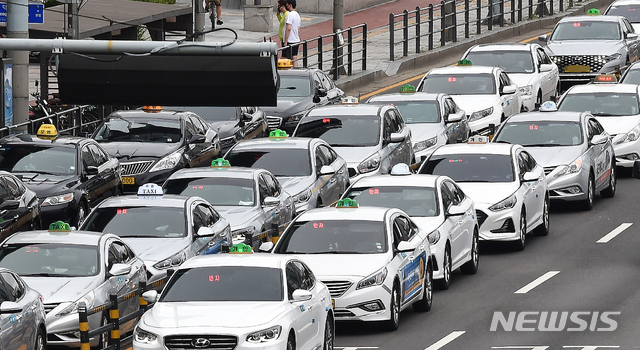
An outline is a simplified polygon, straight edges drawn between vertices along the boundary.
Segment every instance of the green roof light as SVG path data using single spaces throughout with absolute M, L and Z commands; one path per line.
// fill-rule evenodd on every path
M 470 60 L 466 59 L 461 59 L 463 60 L 458 61 L 457 65 L 460 66 L 473 66 L 472 62 Z
M 596 15 L 600 15 L 600 10 L 595 8 L 594 8 L 587 10 L 587 15 L 591 15 L 592 16 Z
M 343 199 L 338 201 L 337 204 L 337 208 L 356 208 L 358 207 L 358 203 L 355 200 L 347 198 L 345 198 Z
M 230 164 L 228 160 L 221 158 L 220 158 L 213 160 L 211 163 L 211 167 L 213 168 L 230 167 Z
M 253 251 L 252 247 L 243 243 L 239 243 L 230 247 L 229 252 L 231 254 L 249 254 L 253 253 Z
M 287 138 L 288 136 L 286 132 L 282 130 L 278 129 L 274 129 L 276 130 L 271 131 L 269 135 L 269 138 L 272 139 L 278 139 Z
M 415 93 L 416 91 L 415 86 L 408 84 L 406 84 L 400 87 L 400 93 Z
M 55 222 L 50 224 L 49 227 L 49 232 L 69 232 L 71 231 L 70 226 L 69 224 L 61 221 L 57 221 Z

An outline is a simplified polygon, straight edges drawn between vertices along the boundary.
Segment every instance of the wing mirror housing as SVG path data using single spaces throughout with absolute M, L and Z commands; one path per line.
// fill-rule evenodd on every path
M 292 300 L 298 302 L 307 301 L 311 299 L 312 298 L 312 294 L 310 291 L 302 289 L 296 289 L 292 294 Z
M 5 314 L 14 313 L 18 313 L 22 311 L 22 308 L 18 303 L 9 301 L 4 301 L 0 306 L 0 313 Z
M 331 166 L 327 165 L 323 165 L 320 170 L 318 174 L 322 176 L 327 175 L 331 175 L 335 173 L 335 171 Z
M 20 201 L 18 200 L 4 200 L 0 205 L 0 210 L 14 210 L 18 209 L 20 205 Z
M 538 36 L 538 41 L 543 42 L 547 42 L 549 37 L 548 36 L 547 34 L 543 34 L 543 35 Z
M 120 276 L 128 274 L 131 272 L 131 266 L 127 264 L 117 263 L 113 265 L 109 271 L 109 275 L 112 276 Z
M 448 216 L 460 216 L 466 213 L 463 207 L 458 205 L 453 205 L 451 206 L 450 206 L 447 212 Z
M 203 135 L 197 134 L 191 137 L 188 142 L 189 144 L 204 143 L 206 139 L 207 138 Z
M 509 94 L 513 94 L 517 91 L 517 87 L 514 85 L 507 85 L 509 86 L 504 86 L 502 90 L 502 94 L 505 95 Z
M 553 67 L 553 64 L 541 64 L 539 68 L 539 71 L 542 72 L 547 72 L 552 71 Z
M 538 176 L 532 172 L 527 172 L 523 174 L 522 182 L 531 182 L 536 181 L 538 180 Z
M 274 247 L 274 243 L 270 241 L 266 241 L 268 242 L 264 242 L 259 246 L 258 250 L 261 252 L 270 252 L 273 248 Z
M 398 243 L 397 250 L 400 252 L 411 252 L 415 250 L 418 246 L 420 242 L 419 241 L 414 239 L 415 240 L 407 241 L 402 241 Z
M 204 227 L 200 227 L 196 233 L 196 235 L 200 237 L 213 236 L 215 233 L 211 227 L 202 226 Z
M 276 206 L 280 204 L 280 200 L 278 198 L 274 197 L 266 197 L 263 202 L 263 206 L 267 207 L 271 207 Z
M 156 302 L 158 298 L 158 292 L 155 290 L 151 290 L 144 292 L 142 295 L 143 300 L 150 304 L 152 304 Z
M 607 137 L 609 136 L 601 135 L 594 135 L 592 139 L 591 140 L 591 144 L 596 145 L 602 144 L 606 143 L 609 138 Z
M 392 133 L 390 136 L 390 142 L 393 143 L 397 143 L 401 142 L 405 140 L 405 136 L 400 133 Z
M 463 113 L 451 113 L 447 118 L 447 123 L 452 123 L 461 121 L 463 118 Z

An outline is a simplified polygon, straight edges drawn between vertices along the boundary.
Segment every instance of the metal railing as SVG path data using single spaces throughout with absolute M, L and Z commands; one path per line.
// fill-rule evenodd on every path
M 347 28 L 339 32 L 323 35 L 294 44 L 298 47 L 298 55 L 295 61 L 300 66 L 307 68 L 317 68 L 331 75 L 333 80 L 338 80 L 341 74 L 352 75 L 355 62 L 361 62 L 361 70 L 366 70 L 367 44 L 367 22 L 359 25 Z M 290 46 L 288 46 L 283 48 L 278 48 L 279 54 Z M 331 67 L 327 69 L 327 64 L 331 64 Z M 331 57 L 326 57 L 328 53 Z
M 103 112 L 97 114 L 97 119 L 89 121 L 83 121 L 83 111 L 89 110 L 96 107 L 89 105 L 83 105 L 74 107 L 42 117 L 17 124 L 0 128 L 0 138 L 12 134 L 22 133 L 26 127 L 27 133 L 32 135 L 36 133 L 40 125 L 45 124 L 51 124 L 55 125 L 59 133 L 68 133 L 75 136 L 83 136 L 98 125 L 104 117 Z
M 512 24 L 518 22 L 553 15 L 555 10 L 562 12 L 574 7 L 574 0 L 465 0 L 461 1 L 449 0 L 423 8 L 418 7 L 410 11 L 406 10 L 399 14 L 389 13 L 389 35 L 390 61 L 396 60 L 395 52 L 397 45 L 402 44 L 402 58 L 409 55 L 411 41 L 415 44 L 414 53 L 433 50 L 435 42 L 439 42 L 440 47 L 445 46 L 447 41 L 457 42 L 459 38 L 469 38 L 474 35 L 493 30 L 494 25 L 505 26 L 508 18 Z M 426 46 L 421 40 L 426 37 Z M 397 36 L 395 32 L 402 33 Z

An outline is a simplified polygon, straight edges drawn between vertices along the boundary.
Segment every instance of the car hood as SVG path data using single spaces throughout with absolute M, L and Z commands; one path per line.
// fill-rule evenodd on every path
M 473 112 L 483 110 L 490 107 L 494 105 L 497 99 L 495 95 L 489 95 L 486 94 L 482 95 L 452 95 L 453 99 L 459 107 L 467 113 L 467 115 L 471 115 Z
M 531 73 L 508 73 L 509 76 L 515 84 L 519 87 L 527 86 L 528 85 L 532 85 L 533 81 L 535 77 L 535 74 Z
M 359 163 L 363 161 L 378 151 L 379 148 L 376 145 L 371 147 L 332 147 L 347 163 Z
M 213 130 L 217 130 L 217 132 L 219 139 L 224 139 L 236 133 L 239 128 L 237 124 L 239 124 L 234 119 L 229 121 L 225 121 L 211 122 L 209 124 Z
M 72 302 L 78 299 L 99 285 L 103 281 L 99 276 L 81 277 L 60 277 L 24 276 L 22 277 L 28 286 L 42 294 L 45 303 L 53 303 Z
M 310 108 L 314 105 L 311 96 L 307 97 L 286 99 L 282 98 L 278 98 L 276 107 L 270 106 L 272 107 L 267 106 L 261 107 L 266 115 L 275 116 L 288 116 L 305 110 Z
M 214 206 L 215 210 L 223 217 L 228 221 L 230 225 L 232 230 L 244 228 L 253 222 L 260 215 L 260 211 L 256 207 L 242 206 Z M 259 231 L 262 227 L 256 227 Z
M 438 228 L 443 222 L 442 216 L 428 217 L 423 217 L 411 216 L 411 219 L 417 224 L 420 229 L 425 230 L 427 234 Z
M 145 263 L 160 261 L 168 258 L 185 248 L 189 245 L 191 241 L 188 237 L 176 238 L 125 238 L 127 237 L 121 239 L 123 239 Z
M 141 321 L 146 325 L 157 328 L 178 328 L 182 329 L 191 327 L 200 328 L 212 327 L 231 328 L 253 327 L 268 324 L 285 312 L 284 302 L 170 302 L 159 302 L 146 312 Z M 245 311 L 249 311 L 252 316 L 248 317 Z M 212 315 L 225 315 L 222 317 L 212 317 Z
M 484 183 L 462 182 L 457 182 L 457 183 L 464 193 L 474 200 L 475 203 L 482 203 L 491 205 L 499 202 L 505 199 L 511 195 L 517 190 L 519 186 L 518 182 L 514 181 L 515 182 L 493 183 Z
M 603 40 L 567 40 L 563 41 L 551 41 L 547 43 L 547 49 L 551 51 L 553 56 L 576 55 L 610 55 L 617 52 L 623 45 L 621 41 L 611 40 L 607 41 Z
M 287 193 L 289 193 L 294 196 L 308 188 L 312 186 L 315 180 L 312 176 L 297 176 L 295 177 L 277 177 L 277 178 L 281 185 Z
M 565 147 L 526 147 L 527 150 L 541 166 L 546 167 L 550 166 L 565 165 L 570 163 L 584 153 L 584 150 L 582 146 L 567 146 Z
M 172 143 L 161 143 L 139 142 L 103 142 L 99 144 L 111 155 L 123 162 L 135 157 L 145 157 L 160 158 L 173 152 L 180 148 L 181 144 L 180 142 Z
M 420 123 L 418 124 L 406 124 L 411 131 L 411 138 L 413 143 L 423 141 L 432 138 L 438 134 L 438 133 L 443 131 L 441 123 Z
M 321 280 L 328 280 L 343 276 L 362 278 L 366 277 L 380 269 L 387 264 L 389 258 L 387 253 L 379 253 L 377 254 L 310 254 L 298 255 L 299 258 L 306 263 L 317 277 Z M 388 272 L 393 273 L 393 271 Z
M 640 33 L 640 23 L 636 22 L 632 22 L 631 24 L 633 28 L 636 33 Z
M 22 180 L 22 181 L 28 188 L 36 193 L 40 200 L 44 200 L 46 197 L 58 194 L 68 193 L 74 190 L 80 183 L 78 175 L 53 175 L 29 173 L 24 173 L 13 171 L 12 173 Z
M 625 116 L 615 117 L 607 116 L 595 117 L 603 126 L 607 133 L 614 135 L 627 133 L 632 129 L 640 124 L 640 115 L 633 116 Z

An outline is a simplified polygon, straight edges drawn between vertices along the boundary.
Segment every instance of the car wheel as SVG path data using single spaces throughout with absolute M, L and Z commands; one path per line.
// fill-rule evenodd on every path
M 316 204 L 316 208 L 321 208 L 323 207 L 323 203 L 321 199 L 318 199 Z
M 433 294 L 433 269 L 430 263 L 427 263 L 426 270 L 424 278 L 423 287 L 423 295 L 421 301 L 415 302 L 412 306 L 415 311 L 422 312 L 426 312 L 430 310 L 432 306 Z
M 515 250 L 520 251 L 524 250 L 526 243 L 527 222 L 526 217 L 526 212 L 524 208 L 523 208 L 520 215 L 520 220 L 519 231 L 520 235 L 518 240 L 514 242 L 514 246 Z
M 86 202 L 82 199 L 79 204 L 78 210 L 74 224 L 76 228 L 79 228 L 85 219 L 88 212 L 88 208 Z
M 616 189 L 617 183 L 617 175 L 615 161 L 614 159 L 611 166 L 611 170 L 609 178 L 609 186 L 605 189 L 600 192 L 601 196 L 607 198 L 611 198 L 615 196 Z
M 441 290 L 445 290 L 449 288 L 450 285 L 451 271 L 452 264 L 451 259 L 450 247 L 448 243 L 447 243 L 444 254 L 443 263 L 443 278 L 436 280 L 437 288 Z
M 543 221 L 536 229 L 535 231 L 535 235 L 540 236 L 544 236 L 548 235 L 549 231 L 549 198 L 547 194 L 544 201 L 542 217 Z
M 290 334 L 288 339 L 287 341 L 286 350 L 295 350 L 296 346 L 295 341 L 293 334 Z
M 104 348 L 109 346 L 110 344 L 110 333 L 111 332 L 107 331 L 105 332 L 100 334 L 99 337 L 99 341 L 97 349 L 104 349 Z M 100 327 L 106 326 L 109 322 L 108 318 L 107 318 L 106 314 L 102 316 L 100 325 L 102 326 Z
M 38 327 L 38 329 L 35 340 L 34 350 L 45 350 L 46 348 L 46 339 L 45 334 L 42 328 Z
M 587 188 L 587 197 L 586 199 L 582 201 L 582 205 L 583 209 L 587 211 L 592 209 L 593 208 L 595 193 L 595 182 L 594 178 L 593 173 L 590 173 Z
M 538 107 L 542 105 L 543 102 L 542 93 L 541 91 L 538 91 L 537 97 L 536 104 Z
M 390 315 L 390 319 L 386 323 L 386 327 L 389 331 L 393 331 L 397 330 L 399 325 L 400 305 L 400 296 L 398 290 L 397 284 L 395 283 L 391 294 L 390 307 L 389 305 Z
M 333 330 L 333 321 L 330 315 L 328 313 L 326 320 L 324 334 L 324 344 L 323 349 L 326 350 L 333 350 L 334 346 L 335 334 Z
M 501 116 L 501 123 L 500 121 L 501 125 L 506 119 L 505 115 L 503 113 Z
M 478 252 L 479 240 L 479 236 L 477 228 L 475 228 L 472 240 L 471 253 L 471 259 L 463 265 L 461 267 L 461 272 L 467 274 L 474 274 L 477 272 L 479 264 L 479 256 Z

